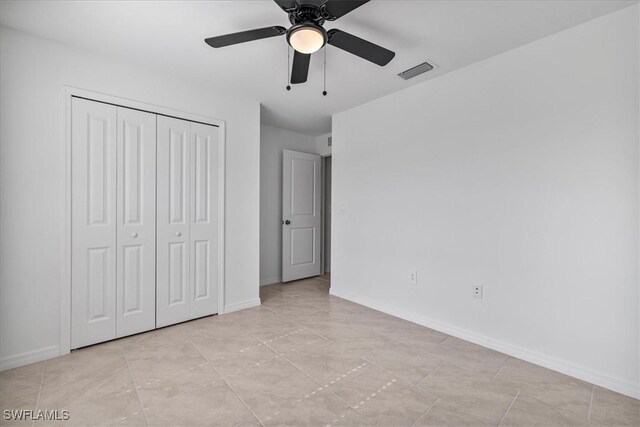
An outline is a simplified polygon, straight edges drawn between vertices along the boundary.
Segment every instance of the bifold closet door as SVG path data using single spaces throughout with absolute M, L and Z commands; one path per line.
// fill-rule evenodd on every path
M 72 321 L 71 346 L 76 348 L 155 328 L 155 209 L 156 115 L 88 100 L 72 98 Z
M 218 275 L 217 259 L 218 255 L 217 238 L 218 223 L 219 143 L 218 128 L 158 115 L 157 156 L 157 308 L 156 323 L 158 327 L 217 313 Z
M 117 301 L 116 336 L 120 337 L 153 329 L 155 328 L 155 295 L 156 249 L 155 244 L 156 202 L 156 114 L 118 107 L 117 112 L 118 127 L 117 146 L 117 276 Z
M 192 253 L 190 267 L 192 274 L 191 285 L 190 317 L 195 318 L 217 313 L 218 297 L 218 235 L 218 225 L 219 217 L 218 213 L 219 163 L 219 132 L 218 127 L 196 123 L 191 123 L 192 158 L 191 185 L 191 215 L 190 227 L 191 249 Z
M 115 338 L 116 332 L 116 153 L 117 107 L 73 97 L 72 102 L 72 323 L 71 346 L 76 348 Z
M 190 125 L 188 121 L 159 116 L 157 120 L 157 243 L 156 304 L 156 326 L 160 327 L 190 319 L 189 308 L 189 201 L 190 138 Z

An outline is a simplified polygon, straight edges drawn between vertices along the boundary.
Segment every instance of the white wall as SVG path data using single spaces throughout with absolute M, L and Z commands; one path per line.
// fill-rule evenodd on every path
M 636 5 L 391 95 L 333 116 L 333 219 L 332 293 L 515 355 L 636 397 L 639 393 L 639 35 L 638 5 Z M 472 284 L 484 284 L 484 299 L 472 299 Z M 418 285 L 408 285 L 407 275 L 410 268 L 418 268 Z
M 265 285 L 280 282 L 282 274 L 282 167 L 283 160 L 282 155 L 284 149 L 292 150 L 310 153 L 315 153 L 315 137 L 283 129 L 265 125 L 261 125 L 260 130 L 260 252 L 260 284 Z
M 328 141 L 331 136 L 331 133 L 327 133 L 316 137 L 315 149 L 316 153 L 323 156 L 327 156 L 331 155 L 332 151 L 332 147 L 328 145 Z
M 60 339 L 60 288 L 64 268 L 65 198 L 65 157 L 63 84 L 175 109 L 227 120 L 226 159 L 226 291 L 225 306 L 231 309 L 259 303 L 259 135 L 260 111 L 258 101 L 220 97 L 203 87 L 190 84 L 163 74 L 161 70 L 149 70 L 70 48 L 39 38 L 2 28 L 0 35 L 0 177 L 0 357 L 2 368 L 58 354 Z

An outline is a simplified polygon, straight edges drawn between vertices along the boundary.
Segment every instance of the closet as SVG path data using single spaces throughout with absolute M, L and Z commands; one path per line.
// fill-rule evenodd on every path
M 71 106 L 71 234 L 71 348 L 77 348 L 216 313 L 218 309 L 218 237 L 219 127 L 75 97 Z

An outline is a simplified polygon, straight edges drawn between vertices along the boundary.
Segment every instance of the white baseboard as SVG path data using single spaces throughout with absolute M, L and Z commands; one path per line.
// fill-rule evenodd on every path
M 281 283 L 281 276 L 276 276 L 278 277 L 275 277 L 263 279 L 260 280 L 260 286 L 264 286 L 277 283 Z
M 6 357 L 0 360 L 0 371 L 6 370 L 26 365 L 59 356 L 60 354 L 60 347 L 56 345 L 54 346 L 47 347 L 40 349 L 34 350 L 11 356 Z
M 255 298 L 257 299 L 253 299 L 225 305 L 224 313 L 226 314 L 237 311 L 258 306 L 260 306 L 261 302 L 260 298 Z
M 370 301 L 360 297 L 337 291 L 332 286 L 330 294 L 376 310 L 441 332 L 485 347 L 576 378 L 619 393 L 635 398 L 640 400 L 640 384 L 624 379 L 618 378 L 565 361 L 483 335 L 420 315 L 409 313 L 389 307 L 382 303 Z

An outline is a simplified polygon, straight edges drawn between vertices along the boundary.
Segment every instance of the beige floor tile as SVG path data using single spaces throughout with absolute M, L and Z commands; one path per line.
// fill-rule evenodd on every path
M 104 395 L 130 394 L 135 396 L 135 386 L 128 369 L 126 365 L 116 365 L 89 372 L 85 372 L 81 375 L 75 375 L 66 382 L 59 384 L 50 384 L 42 387 L 40 394 L 38 409 L 48 410 L 67 409 L 71 406 L 76 405 L 80 405 L 84 402 L 96 399 Z
M 593 388 L 593 397 L 589 419 L 599 424 L 606 426 L 640 426 L 640 400 L 635 399 L 595 386 Z
M 208 370 L 201 369 L 182 375 L 177 376 L 146 386 L 141 387 L 138 391 L 149 425 L 156 426 L 187 426 L 234 425 L 252 421 L 253 415 L 225 382 Z
M 349 342 L 344 344 L 346 348 L 363 358 L 414 384 L 417 383 L 443 363 L 443 360 L 409 346 L 396 341 L 384 336 L 380 336 L 373 338 L 359 338 L 353 339 Z
M 262 365 L 277 358 L 280 358 L 280 356 L 261 342 L 257 342 L 250 346 L 243 348 L 221 355 L 215 359 L 207 357 L 210 362 L 223 376 L 232 374 L 246 370 L 256 366 Z M 204 349 L 203 354 L 214 351 L 214 349 L 210 350 Z
M 126 360 L 122 351 L 118 348 L 99 345 L 73 351 L 69 354 L 51 359 L 46 361 L 44 378 L 43 379 L 43 387 L 59 387 L 69 382 L 89 379 L 96 373 L 126 367 Z
M 40 394 L 38 409 L 51 410 L 62 409 L 107 395 L 117 395 L 121 393 L 135 394 L 135 388 L 123 351 L 110 347 L 96 346 L 75 351 L 70 354 L 46 361 L 43 384 Z
M 93 396 L 90 398 L 74 401 L 62 407 L 50 408 L 45 407 L 40 409 L 68 409 L 69 419 L 65 421 L 37 421 L 35 425 L 95 426 L 100 425 L 144 426 L 147 425 L 143 411 L 135 391 L 119 391 Z
M 332 325 L 326 326 L 319 326 L 316 325 L 312 326 L 306 326 L 312 329 L 315 326 L 317 333 L 321 335 L 332 342 L 343 345 L 347 345 L 355 340 L 374 339 L 381 337 L 379 334 L 366 328 L 353 326 L 336 326 Z
M 317 425 L 322 426 L 335 423 L 346 418 L 353 421 L 353 425 L 366 425 L 370 422 L 357 413 L 340 399 L 328 391 L 321 385 L 302 373 L 298 373 L 274 385 L 271 389 L 257 393 L 245 400 L 247 404 L 265 426 L 279 425 L 296 426 Z
M 246 351 L 251 348 L 265 346 L 258 339 L 244 332 L 239 332 L 238 335 L 225 337 L 192 338 L 193 343 L 206 359 L 210 361 L 215 365 L 219 365 L 230 358 L 234 357 L 238 354 Z
M 20 418 L 23 416 L 18 414 L 20 410 L 30 411 L 28 410 L 35 411 L 37 407 L 37 403 L 39 394 L 39 387 L 37 388 L 31 388 L 12 391 L 11 388 L 4 392 L 0 392 L 0 426 L 29 426 L 33 423 L 30 419 Z M 5 419 L 6 413 L 5 411 L 10 411 L 10 419 Z
M 333 343 L 318 341 L 312 345 L 306 346 L 299 351 L 291 352 L 287 353 L 286 358 L 297 367 L 309 375 L 322 384 L 326 384 L 344 375 L 353 369 L 366 362 L 359 357 L 346 351 L 341 347 Z
M 582 381 L 515 358 L 510 358 L 499 371 L 494 380 L 495 383 L 507 385 L 519 389 L 522 397 L 530 397 L 553 406 L 563 413 L 580 420 L 587 419 L 591 395 L 592 386 Z
M 431 329 L 418 326 L 419 325 L 411 324 L 407 327 L 393 327 L 380 331 L 381 333 L 394 339 L 395 340 L 411 346 L 417 349 L 428 352 L 432 351 L 439 345 L 445 341 L 449 336 Z
M 230 319 L 223 315 L 224 316 L 212 316 L 184 323 L 179 326 L 186 337 L 192 340 L 200 340 L 235 337 L 243 333 L 243 329 Z
M 269 306 L 269 309 L 285 317 L 291 321 L 297 322 L 314 313 L 322 311 L 321 307 L 305 302 L 297 302 L 292 304 L 291 302 L 282 304 Z
M 473 413 L 474 418 L 485 424 L 497 425 L 518 392 L 518 389 L 509 385 L 494 382 L 477 373 L 465 370 L 449 362 L 440 366 L 432 373 L 418 383 L 418 387 L 427 390 L 449 404 L 456 405 L 463 408 L 468 412 Z
M 381 425 L 411 425 L 438 399 L 432 394 L 418 388 L 402 380 L 388 372 L 371 364 L 367 364 L 350 373 L 339 381 L 329 384 L 328 390 L 334 393 L 341 398 L 357 411 L 375 423 Z
M 184 333 L 184 326 L 181 324 L 127 337 L 107 343 L 110 347 L 103 344 L 93 347 L 120 348 L 125 350 L 133 348 L 136 349 L 145 348 L 149 348 L 179 346 L 189 342 L 188 338 Z
M 311 314 L 298 322 L 308 328 L 315 331 L 317 330 L 324 331 L 330 328 L 340 328 L 351 327 L 355 326 L 348 320 L 352 316 L 334 312 L 335 311 L 321 311 Z
M 194 370 L 196 367 L 206 365 L 207 361 L 192 343 L 188 342 L 177 346 L 161 347 L 152 347 L 130 348 L 125 350 L 126 358 L 132 375 L 136 385 L 143 385 L 160 379 Z
M 349 427 L 363 427 L 376 425 L 372 421 L 366 418 L 359 413 L 355 411 L 349 411 L 346 413 L 342 413 L 339 417 L 335 417 L 328 425 L 331 427 L 336 427 L 340 426 Z
M 246 332 L 259 339 L 275 334 L 284 333 L 297 326 L 297 324 L 283 316 L 265 307 L 260 306 L 254 308 L 238 311 L 225 316 L 232 320 Z
M 23 393 L 39 389 L 42 381 L 42 376 L 45 366 L 45 361 L 32 364 L 0 372 L 0 396 L 5 393 L 12 393 L 23 394 Z
M 229 372 L 223 373 L 225 380 L 242 399 L 255 393 L 272 387 L 274 383 L 278 382 L 300 371 L 297 368 L 280 356 L 274 354 L 270 359 L 267 359 L 263 362 L 256 362 L 241 369 L 236 369 Z
M 261 290 L 260 295 L 262 305 L 269 307 L 274 305 L 289 304 L 294 302 L 296 298 L 294 298 L 282 293 L 283 292 L 279 289 L 276 291 L 268 291 L 266 292 Z
M 473 413 L 466 410 L 465 408 L 442 399 L 439 399 L 422 417 L 418 419 L 414 425 L 416 427 L 494 427 L 498 424 L 492 422 L 488 422 L 477 417 Z
M 262 425 L 258 419 L 253 416 L 235 425 L 234 427 L 262 427 Z
M 329 285 L 327 281 L 322 279 L 314 278 L 310 278 L 292 282 L 285 283 L 281 285 L 281 291 L 284 293 L 289 294 L 293 296 L 298 296 L 311 293 L 316 293 L 327 294 L 329 289 Z
M 317 393 L 318 389 L 322 390 L 322 386 L 308 375 L 301 372 L 298 372 L 280 381 L 276 382 L 268 389 L 258 391 L 244 400 L 258 418 L 263 421 L 270 419 L 283 409 L 290 408 L 300 403 L 304 400 Z
M 19 415 L 13 415 L 14 419 L 5 420 L 5 411 L 36 410 L 37 403 L 44 372 L 45 362 L 39 362 L 33 364 L 0 372 L 0 426 L 19 425 L 31 425 L 32 421 L 25 419 L 15 419 Z
M 285 354 L 295 352 L 299 353 L 304 352 L 305 348 L 327 342 L 327 340 L 319 335 L 301 326 L 294 328 L 285 334 L 279 334 L 265 337 L 262 342 L 270 348 L 280 354 Z
M 309 303 L 319 307 L 325 311 L 330 311 L 336 313 L 349 314 L 353 314 L 365 311 L 365 307 L 340 298 L 328 295 L 328 294 L 314 293 L 295 298 L 296 301 Z
M 480 346 L 454 337 L 449 337 L 429 353 L 439 358 L 449 361 L 467 370 L 479 373 L 490 379 L 494 377 L 508 359 L 507 355 Z
M 556 407 L 527 395 L 520 394 L 515 400 L 500 425 L 501 427 L 518 426 L 542 426 L 546 427 L 583 426 L 593 426 L 585 417 L 575 417 L 560 410 Z

